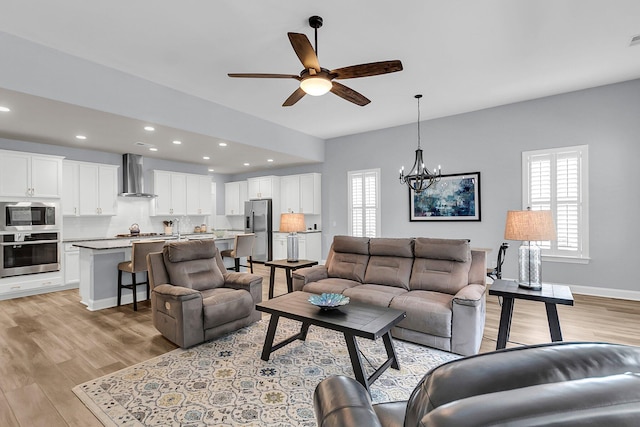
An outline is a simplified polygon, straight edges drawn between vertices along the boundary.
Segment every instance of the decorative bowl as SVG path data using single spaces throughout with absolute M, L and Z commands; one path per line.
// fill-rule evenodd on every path
M 332 310 L 349 303 L 350 299 L 342 294 L 332 293 L 323 293 L 320 295 L 313 295 L 309 297 L 308 301 L 312 304 L 319 307 L 321 310 L 325 311 Z

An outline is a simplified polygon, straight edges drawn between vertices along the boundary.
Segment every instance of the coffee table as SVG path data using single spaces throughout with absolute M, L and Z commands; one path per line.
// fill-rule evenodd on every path
M 400 368 L 390 332 L 393 327 L 406 317 L 406 312 L 390 308 L 352 302 L 333 311 L 324 311 L 308 302 L 308 298 L 314 294 L 296 291 L 256 304 L 256 310 L 272 314 L 265 339 L 261 359 L 268 361 L 271 353 L 296 340 L 305 340 L 309 326 L 314 325 L 343 333 L 348 350 L 356 380 L 361 383 L 369 392 L 369 386 L 390 366 L 395 369 Z M 361 337 L 373 340 L 382 337 L 388 359 L 370 377 L 366 377 L 357 343 L 356 337 Z M 299 333 L 273 345 L 273 343 L 280 316 L 302 322 L 301 329 Z

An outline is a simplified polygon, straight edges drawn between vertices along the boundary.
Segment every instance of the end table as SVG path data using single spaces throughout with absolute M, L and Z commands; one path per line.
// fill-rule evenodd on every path
M 276 268 L 281 268 L 285 269 L 288 294 L 292 292 L 292 271 L 302 268 L 317 265 L 319 261 L 305 260 L 299 260 L 294 262 L 290 262 L 285 259 L 283 260 L 274 260 L 266 262 L 264 265 L 270 267 L 270 277 L 268 298 L 272 300 L 274 291 L 275 275 Z

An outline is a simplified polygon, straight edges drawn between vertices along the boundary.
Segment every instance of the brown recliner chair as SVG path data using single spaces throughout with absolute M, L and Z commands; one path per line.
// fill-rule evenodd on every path
M 640 425 L 640 347 L 601 343 L 560 343 L 555 343 L 506 349 L 468 357 L 443 364 L 427 373 L 414 390 L 408 401 L 391 402 L 372 405 L 368 393 L 361 384 L 346 376 L 335 376 L 325 379 L 317 387 L 313 397 L 318 427 L 349 427 L 354 426 L 383 427 L 453 427 L 499 425 L 522 426 L 635 426 Z
M 190 347 L 239 329 L 261 319 L 261 313 L 255 310 L 255 304 L 262 301 L 262 277 L 254 274 L 233 272 L 227 272 L 219 252 L 213 240 L 208 239 L 167 243 L 162 252 L 150 253 L 147 258 L 151 296 L 151 303 L 154 325 L 167 339 L 183 348 Z

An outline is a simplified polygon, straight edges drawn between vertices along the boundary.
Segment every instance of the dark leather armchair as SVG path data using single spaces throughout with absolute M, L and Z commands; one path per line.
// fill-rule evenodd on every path
M 598 343 L 561 343 L 511 348 L 455 360 L 435 368 L 425 375 L 413 392 L 408 401 L 391 402 L 372 405 L 368 394 L 361 384 L 350 378 L 342 376 L 328 377 L 317 386 L 314 396 L 314 406 L 319 427 L 382 426 L 388 427 L 441 426 L 483 426 L 487 425 L 536 426 L 562 425 L 573 426 L 595 425 L 602 426 L 640 426 L 640 347 Z
M 167 243 L 161 252 L 152 253 L 147 256 L 153 320 L 153 324 L 167 339 L 183 348 L 190 347 L 239 329 L 261 319 L 261 314 L 255 309 L 255 305 L 262 300 L 262 276 L 247 273 L 227 272 L 218 249 L 212 239 Z

